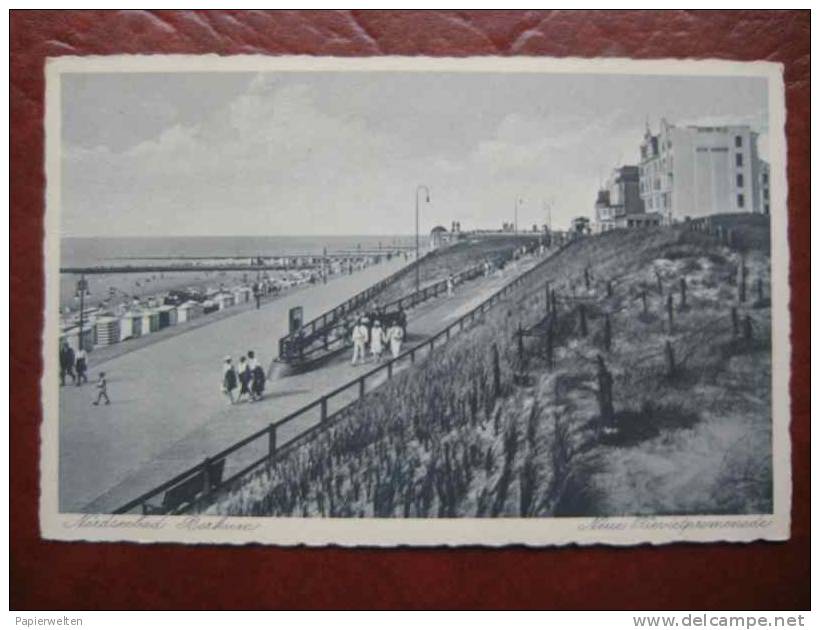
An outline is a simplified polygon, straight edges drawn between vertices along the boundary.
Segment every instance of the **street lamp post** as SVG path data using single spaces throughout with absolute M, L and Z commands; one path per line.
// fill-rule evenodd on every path
M 415 224 L 416 232 L 415 236 L 416 240 L 416 251 L 415 274 L 416 293 L 420 290 L 420 267 L 418 262 L 419 260 L 419 194 L 423 189 L 425 193 L 425 202 L 430 203 L 430 193 L 429 188 L 425 185 L 418 185 L 416 189 L 415 198 Z
M 523 200 L 517 195 L 515 199 L 514 216 L 514 229 L 516 236 L 518 233 L 518 213 L 519 205 Z
M 84 274 L 81 274 L 80 280 L 77 283 L 77 292 L 79 293 L 80 307 L 79 332 L 78 341 L 78 349 L 82 350 L 84 347 L 83 331 L 84 323 L 84 298 L 87 287 L 87 282 Z

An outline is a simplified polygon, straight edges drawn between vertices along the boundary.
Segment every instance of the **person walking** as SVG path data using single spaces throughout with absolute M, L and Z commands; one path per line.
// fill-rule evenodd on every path
M 447 296 L 449 297 L 453 297 L 454 289 L 454 282 L 453 277 L 451 274 L 447 279 Z
M 250 388 L 252 375 L 251 374 L 251 370 L 244 356 L 240 356 L 239 363 L 237 369 L 237 374 L 240 386 L 240 390 L 236 400 L 240 402 L 245 394 L 249 398 L 251 398 L 251 390 Z
M 67 373 L 71 377 L 72 382 L 76 382 L 76 379 L 74 371 L 75 359 L 75 354 L 73 350 L 66 341 L 63 341 L 60 350 L 59 358 L 60 362 L 60 378 L 61 386 L 65 386 L 65 378 Z
M 396 321 L 388 330 L 387 337 L 391 353 L 394 359 L 398 358 L 401 351 L 401 347 L 404 336 L 404 332 L 402 326 Z
M 108 405 L 110 404 L 110 400 L 107 393 L 107 383 L 105 375 L 105 372 L 100 372 L 96 385 L 98 392 L 97 398 L 92 404 L 97 407 L 103 398 L 105 399 L 105 404 Z
M 88 383 L 87 372 L 87 354 L 84 348 L 81 345 L 75 355 L 75 366 L 76 378 L 75 382 L 77 386 L 80 386 L 83 382 Z
M 265 372 L 257 360 L 254 351 L 249 351 L 248 354 L 249 362 L 249 366 L 251 373 L 251 401 L 258 401 L 262 399 L 264 391 L 266 378 Z
M 222 382 L 221 386 L 223 394 L 229 399 L 229 404 L 234 404 L 234 391 L 237 386 L 237 376 L 236 371 L 229 356 L 226 356 L 224 360 Z
M 261 290 L 261 286 L 257 283 L 253 283 L 253 294 L 255 301 L 256 309 L 259 309 L 261 304 L 261 297 L 262 293 Z
M 362 318 L 360 318 L 355 326 L 354 326 L 352 334 L 353 348 L 353 355 L 351 365 L 355 365 L 361 361 L 365 361 L 365 351 L 368 338 L 368 330 Z
M 371 352 L 377 363 L 380 362 L 383 353 L 385 341 L 386 340 L 384 331 L 379 320 L 375 320 L 370 335 L 371 339 L 370 340 Z

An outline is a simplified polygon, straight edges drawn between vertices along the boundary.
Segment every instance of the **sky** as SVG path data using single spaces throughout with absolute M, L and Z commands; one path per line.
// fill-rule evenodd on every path
M 574 216 L 591 214 L 598 187 L 615 166 L 638 163 L 640 144 L 647 121 L 655 132 L 662 117 L 675 124 L 747 124 L 760 133 L 759 149 L 766 158 L 768 141 L 766 80 L 758 78 L 599 75 L 347 72 L 325 73 L 130 73 L 62 75 L 62 171 L 61 218 L 63 236 L 276 235 L 413 234 L 417 185 L 430 188 L 429 204 L 419 195 L 421 231 L 460 220 L 463 229 L 496 228 L 513 219 L 518 198 L 520 227 L 544 223 L 550 207 L 554 228 L 565 227 Z

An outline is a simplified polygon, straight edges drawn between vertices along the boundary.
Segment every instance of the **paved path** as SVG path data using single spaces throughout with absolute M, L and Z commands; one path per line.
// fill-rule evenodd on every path
M 220 391 L 222 358 L 228 353 L 236 359 L 253 348 L 266 368 L 276 353 L 278 339 L 287 332 L 288 309 L 301 304 L 308 320 L 341 303 L 349 297 L 396 271 L 405 264 L 404 260 L 395 259 L 349 275 L 333 277 L 326 285 L 317 285 L 294 292 L 262 305 L 259 310 L 251 309 L 183 332 L 105 360 L 105 351 L 90 354 L 89 386 L 60 388 L 60 505 L 62 510 L 77 510 L 154 459 L 160 452 L 196 428 L 215 411 L 225 411 Z M 100 369 L 105 371 L 109 384 L 110 406 L 91 407 L 95 395 L 93 381 Z
M 266 367 L 280 335 L 285 333 L 287 309 L 301 303 L 308 318 L 343 301 L 348 296 L 397 268 L 379 265 L 365 283 L 365 272 L 341 279 L 322 287 L 313 287 L 288 298 L 190 332 L 118 358 L 100 366 L 110 377 L 111 407 L 90 407 L 91 389 L 64 388 L 61 398 L 61 509 L 103 512 L 113 509 L 215 453 L 373 368 L 373 364 L 350 367 L 348 354 L 339 355 L 311 372 L 268 382 L 264 401 L 229 406 L 220 392 L 222 355 L 229 353 L 235 357 L 249 349 L 256 349 Z M 435 299 L 410 312 L 408 344 L 417 344 L 472 308 L 534 262 L 531 258 L 499 277 L 481 278 L 461 286 L 454 297 Z M 278 437 L 280 444 L 318 421 L 318 411 L 284 427 Z M 262 439 L 255 454 L 253 445 L 243 456 L 245 463 L 265 453 Z M 328 411 L 346 402 L 343 396 Z M 352 388 L 348 397 L 352 400 L 356 393 Z

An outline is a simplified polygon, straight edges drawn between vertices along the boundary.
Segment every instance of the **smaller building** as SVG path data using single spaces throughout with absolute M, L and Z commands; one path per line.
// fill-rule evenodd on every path
M 431 230 L 430 237 L 430 246 L 435 249 L 448 243 L 449 239 L 449 232 L 442 226 L 438 225 Z
M 177 309 L 177 319 L 178 323 L 183 323 L 195 319 L 203 314 L 204 310 L 203 305 L 195 301 L 187 301 L 179 306 Z
M 627 222 L 623 219 L 628 215 L 635 215 L 645 212 L 644 204 L 640 194 L 640 172 L 638 166 L 626 165 L 614 169 L 603 189 L 599 190 L 595 205 L 595 228 L 597 232 L 603 232 L 620 227 L 626 227 Z
M 170 305 L 164 305 L 158 308 L 159 320 L 159 326 L 161 329 L 178 324 L 177 323 L 177 307 Z
M 571 225 L 571 232 L 575 235 L 583 235 L 591 233 L 590 224 L 590 219 L 584 216 L 580 216 L 573 219 Z
M 229 293 L 220 293 L 214 296 L 214 302 L 216 302 L 219 310 L 223 310 L 230 307 L 234 305 L 235 302 L 233 294 Z
M 95 330 L 95 326 L 89 323 L 83 324 L 82 336 L 79 333 L 79 325 L 70 326 L 64 329 L 60 336 L 61 343 L 65 340 L 73 351 L 77 352 L 80 346 L 80 337 L 82 337 L 82 343 L 84 349 L 88 352 L 92 351 L 94 347 Z
M 95 321 L 96 335 L 96 344 L 102 346 L 111 345 L 120 341 L 120 322 L 119 318 L 102 316 Z
M 120 340 L 122 341 L 131 338 L 139 337 L 142 332 L 141 323 L 142 325 L 142 316 L 140 312 L 128 311 L 121 316 L 120 321 Z
M 141 317 L 141 331 L 143 335 L 152 333 L 158 331 L 160 327 L 159 322 L 159 314 L 156 310 L 150 309 L 142 310 Z

